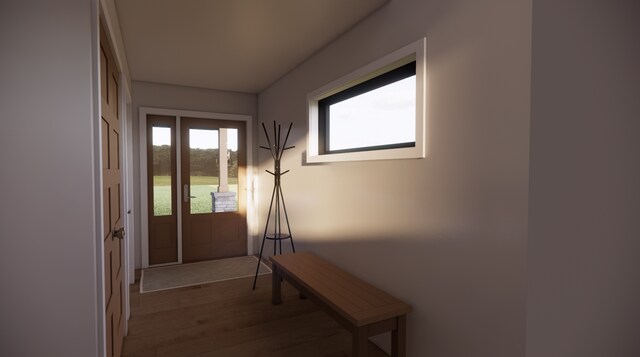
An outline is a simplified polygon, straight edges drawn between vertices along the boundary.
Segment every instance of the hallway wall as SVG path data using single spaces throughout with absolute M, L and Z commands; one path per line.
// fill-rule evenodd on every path
M 297 147 L 285 153 L 282 168 L 292 171 L 281 178 L 296 248 L 313 251 L 360 277 L 411 303 L 415 311 L 408 316 L 408 356 L 506 357 L 523 356 L 525 349 L 525 268 L 527 229 L 531 46 L 531 1 L 492 0 L 482 1 L 393 0 L 267 89 L 259 94 L 259 118 L 269 126 L 274 120 L 286 125 L 293 121 L 291 144 Z M 426 37 L 428 94 L 427 155 L 426 159 L 334 163 L 318 165 L 305 164 L 307 121 L 306 95 L 322 86 L 422 37 Z M 261 174 L 260 186 L 263 224 L 273 180 L 269 174 Z M 261 169 L 272 169 L 272 161 L 265 150 L 260 150 Z M 265 145 L 264 133 L 260 132 L 260 144 Z M 376 342 L 384 345 L 388 342 L 379 337 Z
M 55 357 L 78 356 L 95 356 L 102 352 L 99 345 L 100 322 L 98 300 L 102 293 L 98 257 L 99 226 L 95 223 L 102 217 L 95 211 L 101 190 L 96 185 L 96 177 L 100 177 L 99 158 L 94 140 L 100 139 L 94 122 L 99 104 L 95 82 L 93 60 L 97 63 L 97 1 L 66 0 L 56 1 L 4 1 L 0 2 L 0 116 L 2 123 L 0 134 L 0 192 L 2 210 L 0 216 L 0 355 L 16 357 L 47 356 Z
M 530 189 L 527 314 L 527 357 L 598 357 L 602 356 L 633 357 L 640 356 L 640 223 L 640 99 L 640 2 L 623 0 L 582 1 L 578 0 L 535 0 L 533 8 L 533 62 Z

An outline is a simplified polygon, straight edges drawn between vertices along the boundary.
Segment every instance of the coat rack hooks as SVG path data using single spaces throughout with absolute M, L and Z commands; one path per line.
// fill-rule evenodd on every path
M 264 249 L 265 240 L 274 240 L 274 256 L 278 252 L 277 248 L 279 245 L 279 253 L 282 254 L 282 240 L 290 240 L 292 251 L 295 252 L 295 248 L 281 185 L 281 176 L 289 172 L 290 170 L 282 172 L 280 163 L 284 151 L 294 148 L 296 146 L 287 146 L 287 142 L 290 134 L 293 123 L 290 123 L 283 141 L 281 141 L 281 125 L 273 121 L 273 143 L 263 121 L 262 125 L 268 145 L 259 147 L 263 149 L 269 150 L 274 161 L 274 171 L 264 170 L 274 177 L 274 186 L 272 194 L 264 232 L 257 266 L 253 284 L 253 290 L 255 290 L 256 283 Z M 271 221 L 272 211 L 273 213 L 273 232 L 268 231 Z M 283 234 L 282 219 L 286 222 L 286 230 Z

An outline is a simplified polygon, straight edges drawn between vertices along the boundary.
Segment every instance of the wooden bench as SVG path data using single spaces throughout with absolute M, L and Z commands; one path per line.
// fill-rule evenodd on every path
M 402 357 L 406 355 L 406 315 L 413 310 L 411 306 L 373 286 L 357 278 L 309 252 L 297 252 L 270 257 L 273 274 L 272 302 L 275 306 L 281 303 L 281 284 L 282 278 L 286 280 L 299 290 L 302 295 L 310 298 L 321 306 L 331 316 L 352 334 L 353 348 L 352 357 L 366 356 L 368 344 L 368 337 L 391 331 L 392 335 L 392 357 Z

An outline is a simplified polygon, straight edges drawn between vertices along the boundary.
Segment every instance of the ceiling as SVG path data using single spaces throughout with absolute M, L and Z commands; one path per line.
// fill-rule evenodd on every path
M 167 0 L 115 0 L 131 77 L 135 80 L 252 93 L 257 93 L 264 89 L 364 18 L 390 0 Z

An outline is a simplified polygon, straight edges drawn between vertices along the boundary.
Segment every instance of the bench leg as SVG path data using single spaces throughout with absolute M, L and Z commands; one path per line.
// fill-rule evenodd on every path
M 356 328 L 352 335 L 352 357 L 362 357 L 367 356 L 368 344 L 368 338 L 366 328 L 362 327 L 363 328 Z
M 392 331 L 392 357 L 406 357 L 406 316 L 402 315 L 397 318 L 397 328 Z
M 275 305 L 279 305 L 281 302 L 281 277 L 278 273 L 275 264 L 272 269 L 272 304 Z

